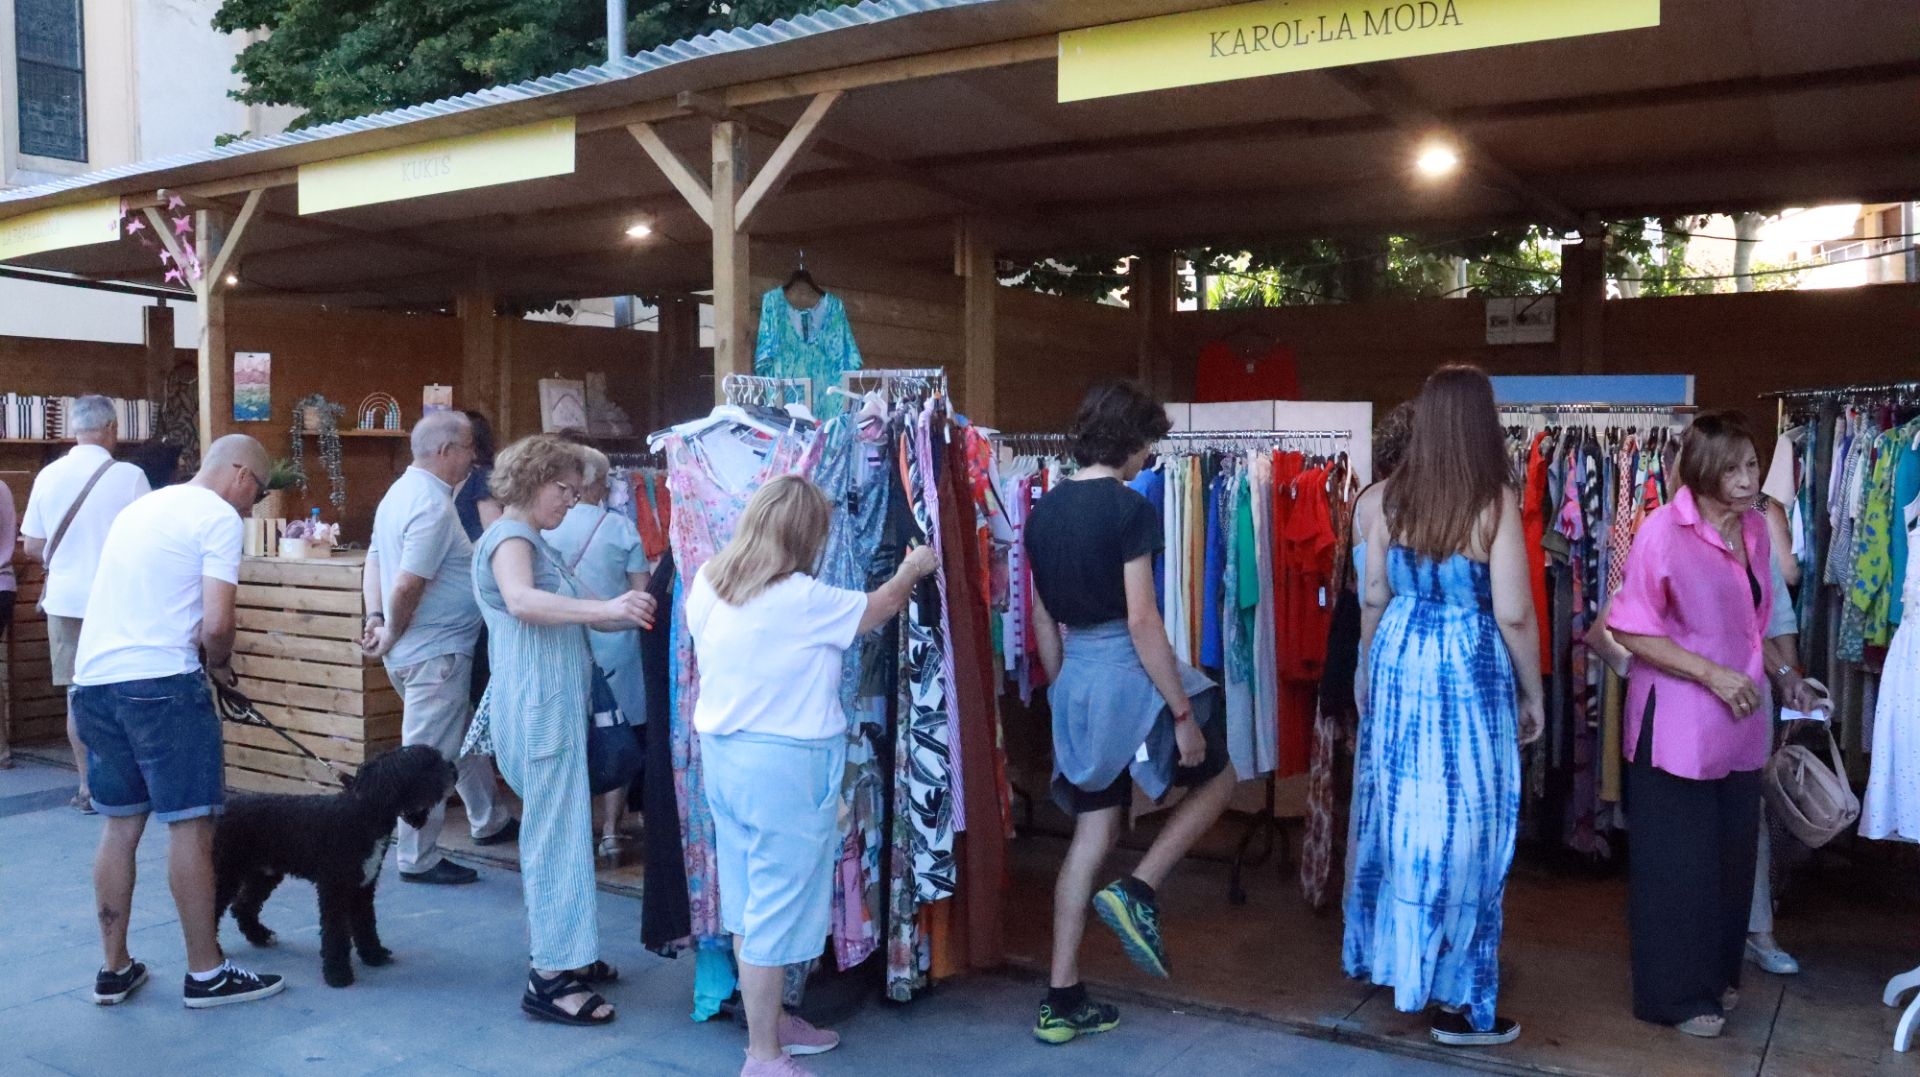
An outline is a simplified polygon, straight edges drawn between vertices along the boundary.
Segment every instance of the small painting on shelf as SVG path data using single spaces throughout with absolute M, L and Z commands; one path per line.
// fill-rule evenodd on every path
M 566 430 L 577 430 L 584 433 L 588 428 L 588 410 L 586 404 L 584 382 L 578 380 L 556 379 L 541 379 L 538 384 L 541 407 L 542 431 L 546 433 L 556 433 Z
M 259 352 L 235 352 L 233 362 L 233 419 L 239 422 L 258 422 L 271 420 L 270 391 L 271 353 Z

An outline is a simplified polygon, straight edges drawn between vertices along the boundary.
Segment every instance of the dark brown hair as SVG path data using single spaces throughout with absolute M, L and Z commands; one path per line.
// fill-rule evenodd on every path
M 1417 420 L 1413 425 L 1404 458 L 1386 490 L 1385 512 L 1394 541 L 1429 557 L 1444 558 L 1468 550 L 1491 537 L 1488 509 L 1496 505 L 1512 480 L 1512 470 L 1505 450 L 1491 383 L 1479 367 L 1449 364 L 1438 369 L 1427 381 L 1417 403 Z
M 1758 451 L 1747 418 L 1737 411 L 1718 410 L 1699 413 L 1683 435 L 1678 462 L 1680 484 L 1692 490 L 1695 496 L 1721 500 L 1725 474 L 1739 465 L 1746 449 Z
M 1099 464 L 1117 468 L 1142 449 L 1153 444 L 1168 433 L 1172 425 L 1163 407 L 1134 382 L 1116 381 L 1096 386 L 1084 397 L 1071 431 L 1074 458 L 1083 467 Z
M 1408 400 L 1394 407 L 1376 424 L 1372 444 L 1372 469 L 1376 480 L 1386 480 L 1396 472 L 1404 458 L 1415 418 L 1415 401 Z

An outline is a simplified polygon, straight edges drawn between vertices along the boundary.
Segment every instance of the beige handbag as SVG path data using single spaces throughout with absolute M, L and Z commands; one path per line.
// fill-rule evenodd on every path
M 1856 823 L 1862 808 L 1847 779 L 1839 750 L 1829 726 L 1826 731 L 1828 757 L 1827 761 L 1805 746 L 1787 744 L 1773 753 L 1763 773 L 1763 794 L 1769 810 L 1796 838 L 1811 848 L 1819 848 Z

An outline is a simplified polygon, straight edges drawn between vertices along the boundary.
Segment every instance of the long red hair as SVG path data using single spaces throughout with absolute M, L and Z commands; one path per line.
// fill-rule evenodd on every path
M 1447 365 L 1429 377 L 1418 400 L 1416 416 L 1404 458 L 1387 485 L 1384 508 L 1393 541 L 1436 559 L 1488 545 L 1495 515 L 1489 512 L 1512 482 L 1512 470 L 1506 453 L 1491 382 L 1483 371 L 1471 365 Z

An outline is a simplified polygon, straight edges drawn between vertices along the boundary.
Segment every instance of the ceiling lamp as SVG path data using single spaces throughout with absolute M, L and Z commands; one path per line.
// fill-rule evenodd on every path
M 1458 153 L 1450 146 L 1443 143 L 1433 143 L 1423 148 L 1416 160 L 1416 167 L 1424 175 L 1430 178 L 1439 178 L 1450 174 L 1458 168 L 1460 161 Z
M 241 282 L 237 274 L 230 273 L 225 276 L 225 283 L 229 286 L 236 286 Z
M 635 239 L 641 239 L 650 236 L 653 230 L 651 225 L 643 220 L 629 226 L 625 231 L 626 236 Z

